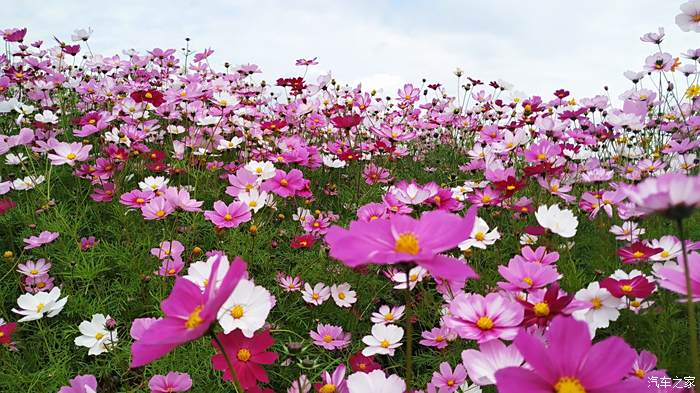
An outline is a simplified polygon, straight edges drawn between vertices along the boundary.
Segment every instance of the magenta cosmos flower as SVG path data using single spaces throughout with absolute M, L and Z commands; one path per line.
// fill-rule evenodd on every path
M 394 264 L 402 262 L 413 262 L 425 268 L 434 276 L 456 280 L 479 277 L 466 263 L 451 257 L 443 256 L 438 254 L 456 247 L 470 233 L 473 227 L 477 211 L 476 207 L 471 207 L 465 217 L 442 211 L 432 211 L 424 213 L 419 219 L 401 215 L 396 215 L 367 222 L 353 221 L 347 229 L 336 226 L 330 227 L 326 235 L 326 240 L 330 247 L 330 255 L 351 267 L 372 263 L 381 264 Z
M 530 290 L 544 287 L 558 280 L 560 276 L 556 269 L 555 265 L 546 265 L 538 263 L 527 262 L 520 260 L 512 259 L 507 266 L 499 266 L 498 271 L 501 276 L 507 280 L 507 282 L 499 282 L 497 286 L 509 291 Z
M 642 214 L 660 213 L 675 219 L 684 218 L 688 216 L 693 208 L 700 206 L 700 177 L 689 177 L 680 173 L 668 173 L 660 176 L 648 178 L 635 186 L 631 186 L 623 189 L 628 199 L 636 205 L 636 210 Z
M 24 249 L 27 250 L 39 247 L 45 244 L 50 243 L 59 237 L 59 232 L 42 231 L 38 236 L 32 236 L 28 238 L 23 240 L 26 245 L 25 245 Z
M 213 223 L 217 228 L 236 228 L 241 224 L 250 220 L 252 216 L 250 212 L 250 208 L 244 203 L 240 202 L 233 202 L 227 206 L 223 201 L 216 201 L 213 205 L 214 211 L 205 211 L 204 214 L 205 218 Z
M 164 393 L 183 392 L 189 390 L 192 386 L 192 380 L 188 373 L 170 372 L 166 375 L 154 375 L 149 381 L 149 388 L 152 393 Z
M 198 285 L 182 277 L 177 277 L 170 295 L 160 303 L 165 317 L 153 323 L 141 334 L 140 339 L 134 342 L 132 346 L 132 368 L 147 364 L 163 356 L 178 346 L 201 337 L 216 319 L 217 313 L 245 273 L 246 265 L 242 259 L 237 257 L 230 267 L 218 288 L 213 285 L 208 285 L 202 293 Z M 217 256 L 213 265 L 208 282 L 215 283 L 221 256 Z
M 58 393 L 95 393 L 97 388 L 97 381 L 94 375 L 79 375 L 70 380 L 69 381 L 70 386 L 65 386 L 61 387 Z
M 274 352 L 267 352 L 266 350 L 275 343 L 268 330 L 256 332 L 252 338 L 246 338 L 243 334 L 241 330 L 234 330 L 228 334 L 218 333 L 217 335 L 231 361 L 238 380 L 244 389 L 250 389 L 256 386 L 257 381 L 265 383 L 269 382 L 268 376 L 262 366 L 274 363 L 277 359 L 278 355 Z M 232 380 L 231 372 L 224 357 L 221 353 L 221 350 L 213 339 L 211 344 L 217 349 L 217 353 L 211 359 L 214 370 L 224 371 L 223 380 Z
M 303 189 L 305 185 L 303 174 L 299 169 L 292 169 L 288 173 L 278 169 L 274 177 L 262 184 L 261 189 L 263 190 L 272 192 L 284 198 L 293 197 L 295 194 Z
M 449 305 L 450 315 L 445 318 L 445 325 L 462 338 L 474 340 L 480 343 L 495 339 L 511 340 L 517 335 L 519 326 L 523 319 L 524 311 L 522 306 L 498 293 L 489 293 L 484 297 L 478 294 L 460 293 Z
M 497 387 L 500 393 L 606 393 L 629 392 L 633 393 L 646 391 L 646 383 L 631 379 L 625 380 L 636 358 L 636 353 L 621 337 L 611 337 L 593 345 L 587 324 L 567 317 L 557 317 L 553 321 L 546 336 L 548 344 L 543 343 L 541 339 L 522 330 L 518 333 L 514 343 L 532 369 L 517 367 L 504 368 L 495 373 Z

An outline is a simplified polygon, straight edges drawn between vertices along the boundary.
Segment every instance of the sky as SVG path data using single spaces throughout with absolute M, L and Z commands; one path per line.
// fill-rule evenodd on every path
M 313 78 L 330 70 L 338 82 L 353 84 L 362 83 L 365 90 L 375 88 L 392 95 L 405 83 L 421 84 L 422 79 L 443 84 L 451 95 L 457 91 L 457 81 L 452 72 L 459 66 L 469 76 L 486 81 L 501 79 L 513 84 L 515 90 L 551 98 L 551 93 L 560 87 L 570 90 L 575 98 L 604 93 L 603 86 L 608 85 L 613 100 L 632 85 L 621 74 L 627 70 L 641 70 L 645 57 L 657 51 L 654 45 L 640 41 L 639 36 L 663 26 L 667 34 L 661 48 L 675 56 L 688 49 L 700 46 L 698 33 L 683 33 L 674 22 L 681 0 L 592 0 L 575 2 L 558 0 L 523 1 L 519 0 L 430 0 L 276 1 L 216 0 L 196 1 L 162 0 L 120 1 L 26 0 L 0 12 L 0 28 L 28 27 L 28 40 L 50 40 L 53 35 L 67 41 L 74 29 L 91 27 L 94 31 L 89 43 L 94 53 L 109 54 L 120 53 L 122 49 L 183 48 L 188 36 L 192 50 L 211 48 L 216 51 L 210 59 L 213 65 L 255 63 L 264 71 L 260 78 L 272 81 L 279 77 L 300 76 L 304 68 L 294 66 L 295 59 L 318 57 L 319 64 L 309 70 L 307 78 Z

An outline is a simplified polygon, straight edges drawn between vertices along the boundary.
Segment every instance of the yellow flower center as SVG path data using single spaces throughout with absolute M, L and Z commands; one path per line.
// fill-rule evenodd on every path
M 578 379 L 569 377 L 561 377 L 554 386 L 554 391 L 557 393 L 586 393 L 586 390 Z
M 0 338 L 4 337 L 5 335 L 5 333 L 1 331 L 0 332 Z
M 251 358 L 251 353 L 248 349 L 244 348 L 241 348 L 237 353 L 237 355 L 236 356 L 239 361 L 246 362 Z
M 231 214 L 227 213 L 224 217 L 224 220 L 227 221 L 231 221 L 232 219 L 232 218 Z
M 200 325 L 203 321 L 203 320 L 200 315 L 201 312 L 204 306 L 200 305 L 195 308 L 191 313 L 185 323 L 186 328 L 189 329 L 193 329 Z
M 45 287 L 46 285 L 46 283 L 44 282 L 39 282 L 38 284 L 37 282 L 37 287 L 40 288 L 40 289 Z
M 255 172 L 258 174 L 262 174 L 263 172 L 263 168 L 261 167 L 259 167 L 255 169 Z
M 660 256 L 665 258 L 669 257 L 670 253 L 666 250 L 665 250 L 660 253 Z
M 493 328 L 494 324 L 493 320 L 489 317 L 487 316 L 483 316 L 479 318 L 479 319 L 476 323 L 477 327 L 481 329 L 482 330 L 489 330 Z
M 33 269 L 29 272 L 33 275 L 36 275 L 40 272 L 36 269 Z
M 329 383 L 324 385 L 319 389 L 319 393 L 335 393 L 336 391 L 336 386 L 333 384 Z
M 697 14 L 692 16 L 692 20 L 695 22 L 700 22 L 700 14 Z
M 490 202 L 492 198 L 488 195 L 483 195 L 481 199 L 482 203 L 486 203 Z
M 231 309 L 230 314 L 234 319 L 238 319 L 242 317 L 244 314 L 244 308 L 240 305 L 236 305 Z
M 644 256 L 644 253 L 640 251 L 636 251 L 631 255 L 636 258 L 640 258 Z
M 533 310 L 536 316 L 539 317 L 544 317 L 549 315 L 550 311 L 550 309 L 547 303 L 543 302 L 539 302 L 534 305 Z
M 162 217 L 167 213 L 163 210 L 158 210 L 155 215 L 158 217 Z
M 637 308 L 641 306 L 641 302 L 637 300 L 633 300 L 635 301 L 631 301 L 630 304 L 633 307 Z
M 145 201 L 145 199 L 143 198 L 138 198 L 134 201 L 139 204 L 143 204 Z
M 441 342 L 445 340 L 445 338 L 441 335 L 439 335 L 435 337 L 435 341 L 437 342 Z
M 593 297 L 595 298 L 591 299 L 592 308 L 598 310 L 596 309 L 600 309 L 602 306 L 602 301 L 597 297 Z
M 416 274 L 412 274 L 409 276 L 409 280 L 413 282 L 417 281 L 418 277 L 418 275 Z
M 312 299 L 317 300 L 321 297 L 320 296 L 318 293 L 313 293 L 312 295 Z
M 380 342 L 380 346 L 383 348 L 388 348 L 390 345 L 389 341 L 385 339 Z
M 545 154 L 544 153 L 540 153 L 537 155 L 537 159 L 540 160 L 545 160 L 547 158 Z
M 387 321 L 393 321 L 394 319 L 394 315 L 390 312 L 389 312 L 384 315 L 384 319 Z
M 484 232 L 480 231 L 478 231 L 475 235 L 475 239 L 478 241 L 483 241 L 485 239 L 485 235 Z
M 522 281 L 530 286 L 532 286 L 534 282 L 532 278 L 530 277 L 526 277 L 522 279 Z
M 345 293 L 341 292 L 338 294 L 338 298 L 342 300 L 345 299 L 346 296 Z
M 332 336 L 328 335 L 324 335 L 323 337 L 323 341 L 326 343 L 330 343 L 333 339 Z
M 288 185 L 288 181 L 286 179 L 282 179 L 280 182 L 280 183 L 282 186 L 286 186 Z
M 43 309 L 45 305 L 42 303 L 40 303 L 37 305 L 36 312 L 41 312 Z
M 626 293 L 632 292 L 633 288 L 631 285 L 623 285 L 622 287 L 621 285 L 621 290 Z
M 149 99 L 153 98 L 153 97 L 152 93 L 148 92 L 147 91 L 144 95 L 145 98 Z
M 634 375 L 637 376 L 639 378 L 644 378 L 646 374 L 646 372 L 645 371 L 641 369 L 636 369 Z
M 450 379 L 447 381 L 447 385 L 449 386 L 453 386 L 455 383 L 456 382 L 452 379 Z
M 408 232 L 400 235 L 398 239 L 396 239 L 395 247 L 395 251 L 398 252 L 414 255 L 418 254 L 420 250 L 418 240 L 413 233 Z
M 69 158 L 67 159 L 72 160 L 76 158 L 76 154 L 71 152 L 72 153 L 67 154 L 66 158 Z
M 257 206 L 257 202 L 255 201 L 251 201 L 248 203 L 249 207 L 255 207 Z
M 98 332 L 97 334 L 96 332 L 95 339 L 98 340 L 99 340 L 103 338 L 104 336 L 104 334 L 100 332 Z

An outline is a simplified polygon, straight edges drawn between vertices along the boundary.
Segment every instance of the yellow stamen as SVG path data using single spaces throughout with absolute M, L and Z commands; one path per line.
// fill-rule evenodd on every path
M 185 323 L 186 328 L 189 329 L 193 329 L 197 327 L 202 324 L 203 320 L 200 315 L 201 312 L 204 306 L 200 305 L 195 308 L 191 313 Z
M 231 310 L 230 312 L 231 316 L 235 319 L 237 319 L 241 318 L 244 314 L 244 308 L 240 305 L 235 305 Z
M 385 339 L 381 341 L 380 346 L 383 348 L 388 348 L 390 345 L 390 343 Z
M 237 355 L 236 356 L 239 361 L 246 362 L 251 359 L 251 353 L 248 349 L 244 348 L 241 348 L 237 353 Z
M 338 390 L 336 390 L 336 386 L 333 384 L 329 383 L 324 385 L 319 389 L 319 393 L 334 393 Z
M 395 248 L 394 248 L 396 252 L 406 253 L 408 254 L 415 255 L 419 253 L 420 249 L 417 237 L 412 233 L 408 232 L 400 235 L 398 239 L 396 239 Z
M 493 328 L 494 324 L 493 320 L 489 317 L 487 316 L 483 316 L 479 318 L 479 319 L 476 323 L 477 327 L 481 329 L 482 330 L 489 330 Z
M 569 377 L 561 377 L 554 386 L 554 392 L 559 393 L 586 393 L 586 390 L 578 379 Z
M 550 309 L 547 303 L 543 302 L 539 302 L 534 305 L 533 310 L 536 316 L 539 317 L 544 317 L 549 315 L 550 311 Z
M 328 335 L 324 335 L 323 337 L 323 341 L 326 343 L 330 343 L 333 339 L 332 336 Z
M 598 310 L 596 309 L 600 309 L 602 306 L 602 301 L 597 297 L 593 297 L 595 298 L 591 299 L 592 308 Z

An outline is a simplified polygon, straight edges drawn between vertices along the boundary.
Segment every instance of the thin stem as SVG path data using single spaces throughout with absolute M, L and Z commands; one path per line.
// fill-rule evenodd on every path
M 213 339 L 219 348 L 226 362 L 230 372 L 235 393 L 240 393 L 241 391 L 236 372 L 228 355 L 224 348 L 223 344 L 218 337 L 214 332 L 210 330 L 209 334 Z
M 413 374 L 412 365 L 412 340 L 413 332 L 412 319 L 413 315 L 412 311 L 410 288 L 410 272 L 411 266 L 407 264 L 405 265 L 406 283 L 406 288 L 404 292 L 405 298 L 406 317 L 405 321 L 406 333 L 406 343 L 405 366 L 405 380 L 408 392 L 410 392 L 412 387 L 412 378 Z
M 700 377 L 700 365 L 698 361 L 698 345 L 697 326 L 694 302 L 693 304 L 692 283 L 689 269 L 688 258 L 683 223 L 682 219 L 678 219 L 677 221 L 683 256 L 683 266 L 686 284 L 688 314 L 690 347 L 691 363 L 692 370 L 695 377 Z

